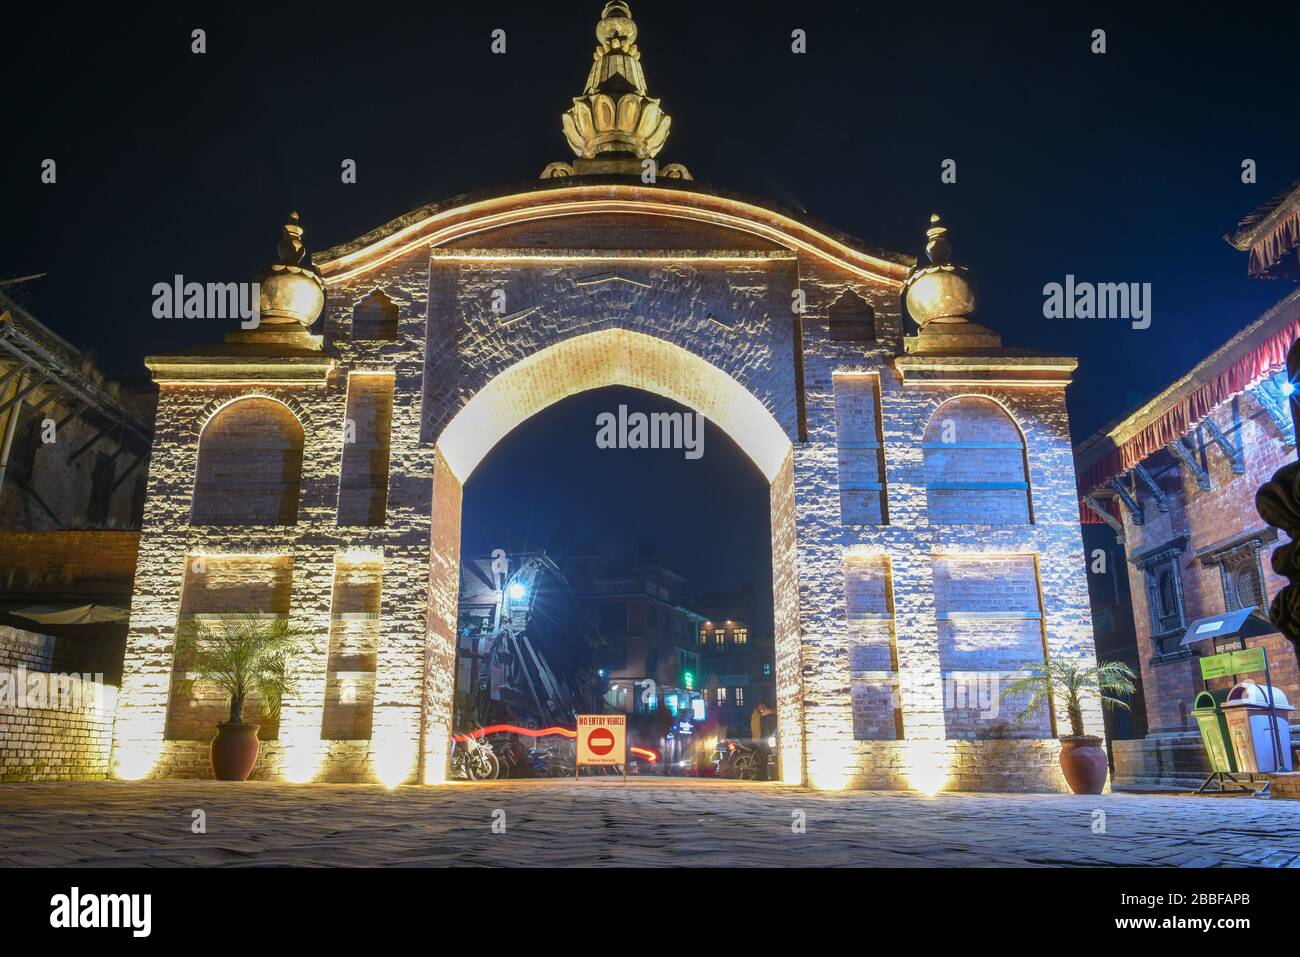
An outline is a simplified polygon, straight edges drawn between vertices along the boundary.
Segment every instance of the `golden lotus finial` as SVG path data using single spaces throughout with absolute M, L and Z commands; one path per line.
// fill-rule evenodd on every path
M 297 264 L 301 262 L 306 252 L 306 248 L 302 240 L 304 230 L 300 223 L 300 216 L 296 211 L 289 213 L 288 221 L 282 228 L 282 234 L 276 248 L 282 263 Z
M 303 241 L 304 229 L 296 211 L 289 214 L 276 247 L 279 260 L 253 276 L 260 286 L 260 326 L 248 337 L 255 340 L 268 332 L 288 327 L 305 329 L 317 319 L 324 305 L 324 284 L 315 267 L 306 256 L 306 247 Z
M 672 119 L 661 110 L 659 100 L 648 96 L 637 43 L 637 28 L 626 2 L 613 0 L 605 5 L 595 31 L 598 43 L 583 95 L 574 99 L 572 107 L 561 116 L 565 136 L 578 158 L 590 160 L 602 154 L 630 154 L 639 160 L 658 155 L 667 138 Z

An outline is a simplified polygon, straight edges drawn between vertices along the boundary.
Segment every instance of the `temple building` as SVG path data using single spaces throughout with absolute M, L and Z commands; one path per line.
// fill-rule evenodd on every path
M 0 780 L 66 780 L 107 775 L 117 687 L 123 662 L 151 442 L 152 388 L 114 381 L 98 370 L 90 357 L 50 329 L 7 293 L 0 292 Z M 16 694 L 55 687 L 56 695 Z
M 260 275 L 261 323 L 207 349 L 146 359 L 160 392 L 113 754 L 114 773 L 126 778 L 210 775 L 208 744 L 225 713 L 219 695 L 190 679 L 174 653 L 178 626 L 235 606 L 287 618 L 319 636 L 319 650 L 293 660 L 299 690 L 263 728 L 256 777 L 300 781 L 439 782 L 446 779 L 455 687 L 462 489 L 484 456 L 519 423 L 566 396 L 614 385 L 646 390 L 700 412 L 730 435 L 770 484 L 776 754 L 781 780 L 824 788 L 1063 789 L 1057 734 L 1069 731 L 1064 711 L 1017 720 L 1014 702 L 996 702 L 997 681 L 1047 657 L 1092 660 L 1094 652 L 1065 395 L 1076 360 L 1006 348 L 994 328 L 973 322 L 974 288 L 937 216 L 930 218 L 925 261 L 868 245 L 775 204 L 697 182 L 684 164 L 659 159 L 671 147 L 668 108 L 650 95 L 629 7 L 611 1 L 599 17 L 591 74 L 559 124 L 574 157 L 548 165 L 531 189 L 490 190 L 421 208 L 338 246 L 308 255 L 309 215 L 289 217 L 275 260 Z M 1088 731 L 1101 733 L 1100 708 L 1088 707 Z M 902 304 L 918 327 L 907 335 Z
M 1275 573 L 1269 556 L 1283 541 L 1256 511 L 1256 493 L 1278 468 L 1296 459 L 1296 438 L 1286 366 L 1287 351 L 1300 335 L 1300 288 L 1289 294 L 1143 406 L 1078 445 L 1076 455 L 1083 522 L 1109 525 L 1125 562 L 1095 567 L 1089 577 L 1095 604 L 1112 604 L 1111 595 L 1129 592 L 1144 706 L 1145 737 L 1112 742 L 1115 786 L 1201 785 L 1210 769 L 1191 709 L 1201 688 L 1231 687 L 1230 676 L 1203 682 L 1197 659 L 1217 651 L 1211 642 L 1183 643 L 1191 623 L 1204 617 L 1251 607 L 1265 615 L 1285 579 Z M 1225 240 L 1249 255 L 1249 274 L 1257 279 L 1300 279 L 1296 253 L 1300 245 L 1300 183 L 1247 216 Z M 1245 638 L 1246 645 L 1266 650 L 1273 683 L 1294 701 L 1300 690 L 1295 646 L 1279 633 Z M 1127 588 L 1112 582 L 1113 575 L 1128 576 Z

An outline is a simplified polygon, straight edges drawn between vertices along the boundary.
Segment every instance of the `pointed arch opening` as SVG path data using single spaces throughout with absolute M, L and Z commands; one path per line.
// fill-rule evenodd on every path
M 485 455 L 515 427 L 556 402 L 579 393 L 611 386 L 634 388 L 669 399 L 706 416 L 742 449 L 769 483 L 770 495 L 778 771 L 781 780 L 795 784 L 803 779 L 804 767 L 800 682 L 793 444 L 772 413 L 740 382 L 684 348 L 644 334 L 615 329 L 578 336 L 534 353 L 496 375 L 459 410 L 436 440 L 429 636 L 427 649 L 420 778 L 427 781 L 441 781 L 446 773 L 455 686 L 463 486 Z

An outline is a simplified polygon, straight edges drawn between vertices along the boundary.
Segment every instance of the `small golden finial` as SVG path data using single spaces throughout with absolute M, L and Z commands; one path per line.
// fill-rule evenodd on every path
M 947 237 L 947 227 L 940 225 L 940 215 L 936 212 L 930 216 L 931 227 L 926 231 L 927 240 L 926 251 L 927 256 L 932 263 L 945 263 L 949 261 L 951 253 L 951 247 Z
M 992 330 L 969 319 L 978 304 L 968 268 L 951 262 L 951 249 L 947 227 L 942 224 L 938 213 L 932 213 L 927 234 L 926 252 L 929 262 L 917 264 L 909 273 L 903 287 L 907 311 L 920 328 L 917 336 L 904 340 L 907 353 L 926 354 L 980 354 L 1001 348 L 1001 338 Z
M 281 261 L 286 264 L 296 265 L 302 262 L 307 249 L 302 241 L 304 230 L 300 223 L 300 218 L 298 212 L 294 211 L 289 214 L 289 220 L 282 228 L 282 234 L 276 248 Z

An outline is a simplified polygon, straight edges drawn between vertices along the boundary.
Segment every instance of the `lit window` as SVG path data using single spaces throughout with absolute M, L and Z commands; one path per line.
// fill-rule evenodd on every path
M 733 643 L 737 645 L 743 645 L 747 644 L 747 628 L 736 628 L 733 632 Z
M 717 704 L 720 706 L 726 705 L 727 701 L 727 689 L 724 687 L 717 687 Z
M 736 689 L 735 700 L 736 707 L 743 707 L 744 703 L 744 690 L 741 686 Z
M 714 633 L 714 639 L 716 647 L 723 647 L 725 643 L 725 629 L 719 628 Z

